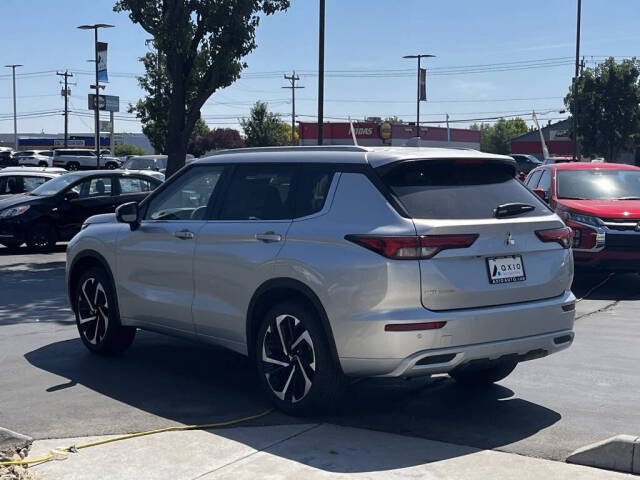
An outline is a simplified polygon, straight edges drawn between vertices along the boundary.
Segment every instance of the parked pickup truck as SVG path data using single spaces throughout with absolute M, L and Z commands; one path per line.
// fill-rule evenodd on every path
M 53 151 L 53 167 L 63 167 L 69 170 L 94 169 L 99 168 L 115 169 L 120 167 L 120 162 L 116 157 L 100 155 L 100 165 L 98 165 L 97 155 L 92 151 L 84 149 L 58 149 Z

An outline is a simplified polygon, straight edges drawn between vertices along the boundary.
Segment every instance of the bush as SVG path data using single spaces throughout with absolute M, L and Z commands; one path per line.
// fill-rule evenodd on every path
M 145 155 L 146 151 L 140 147 L 132 144 L 121 144 L 115 146 L 114 151 L 115 156 L 137 155 Z

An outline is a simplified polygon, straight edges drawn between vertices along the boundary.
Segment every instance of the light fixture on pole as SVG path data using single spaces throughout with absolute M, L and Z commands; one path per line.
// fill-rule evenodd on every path
M 409 59 L 417 59 L 417 96 L 416 119 L 416 136 L 420 139 L 420 101 L 422 100 L 426 101 L 426 69 L 421 69 L 421 58 L 430 58 L 435 57 L 435 55 L 427 54 L 418 54 L 416 55 L 406 55 L 402 58 Z
M 100 141 L 100 134 L 99 117 L 100 119 L 99 102 L 100 97 L 99 90 L 100 87 L 99 82 L 98 41 L 98 29 L 103 28 L 111 28 L 115 25 L 103 24 L 96 24 L 92 25 L 83 25 L 76 27 L 83 30 L 94 30 L 94 53 L 95 73 L 95 102 L 94 109 L 95 131 L 95 146 L 97 158 L 97 167 L 100 167 L 100 153 L 101 148 Z
M 16 94 L 16 86 L 15 69 L 24 65 L 20 64 L 10 64 L 4 66 L 8 68 L 12 68 L 13 90 L 13 108 L 14 130 L 14 150 L 18 151 L 18 146 L 17 123 L 17 117 Z

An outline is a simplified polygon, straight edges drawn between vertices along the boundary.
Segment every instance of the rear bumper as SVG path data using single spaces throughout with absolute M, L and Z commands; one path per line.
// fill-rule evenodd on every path
M 571 292 L 567 291 L 561 296 L 551 299 L 512 305 L 445 312 L 417 311 L 387 312 L 385 318 L 368 318 L 358 324 L 358 340 L 349 341 L 350 350 L 360 355 L 349 355 L 344 351 L 339 351 L 340 363 L 345 374 L 356 376 L 411 376 L 450 372 L 455 368 L 474 360 L 495 359 L 505 356 L 516 356 L 518 361 L 530 360 L 551 354 L 568 347 L 573 341 L 573 324 L 575 311 L 561 308 L 576 301 Z M 436 330 L 397 332 L 384 331 L 384 325 L 392 323 L 430 322 L 445 321 L 445 326 Z

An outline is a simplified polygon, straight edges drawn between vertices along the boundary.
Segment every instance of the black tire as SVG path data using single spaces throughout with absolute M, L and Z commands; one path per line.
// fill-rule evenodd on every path
M 107 164 L 106 162 L 105 168 L 108 169 L 113 170 L 118 168 L 118 165 L 114 162 L 108 162 Z
M 92 353 L 104 355 L 114 355 L 122 352 L 131 346 L 136 334 L 136 328 L 122 326 L 120 320 L 115 292 L 110 280 L 103 269 L 95 267 L 83 273 L 75 287 L 74 296 L 74 309 L 78 331 L 84 344 Z
M 70 162 L 66 164 L 66 169 L 70 171 L 75 171 L 79 170 L 80 166 L 78 162 Z
M 346 386 L 346 380 L 332 354 L 325 334 L 316 311 L 305 303 L 294 301 L 286 301 L 277 305 L 266 314 L 261 323 L 256 336 L 254 355 L 260 382 L 269 399 L 279 409 L 294 416 L 315 414 L 330 410 L 336 405 L 343 394 Z
M 29 247 L 30 248 L 36 251 L 43 252 L 49 252 L 53 250 L 57 241 L 57 233 L 53 225 L 45 222 L 35 223 L 28 231 L 26 238 L 26 242 Z
M 42 161 L 38 163 L 38 166 L 44 168 L 48 167 L 48 163 L 44 161 Z
M 513 360 L 495 360 L 490 366 L 481 368 L 475 368 L 471 367 L 465 368 L 464 367 L 459 370 L 455 370 L 449 374 L 454 380 L 462 385 L 470 387 L 481 387 L 490 385 L 507 377 L 515 368 L 518 362 Z

